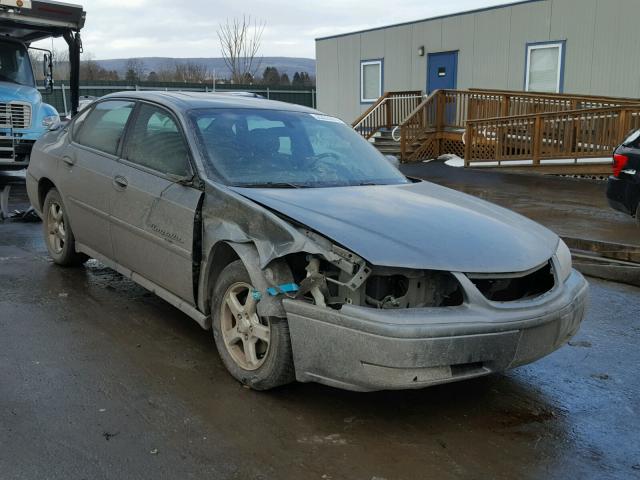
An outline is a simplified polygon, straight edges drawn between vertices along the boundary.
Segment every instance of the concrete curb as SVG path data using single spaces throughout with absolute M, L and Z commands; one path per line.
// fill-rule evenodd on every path
M 585 239 L 579 239 L 567 237 L 563 239 L 571 249 L 574 262 L 574 268 L 586 275 L 611 281 L 640 287 L 640 247 L 629 245 L 610 243 Z
M 562 237 L 571 250 L 590 252 L 600 257 L 613 260 L 635 263 L 640 265 L 640 246 L 606 242 L 594 240 L 569 237 Z M 640 240 L 640 230 L 638 236 Z

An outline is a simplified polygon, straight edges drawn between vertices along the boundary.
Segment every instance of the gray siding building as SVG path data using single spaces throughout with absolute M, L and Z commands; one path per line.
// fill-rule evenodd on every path
M 531 0 L 511 4 L 323 38 L 316 40 L 318 108 L 351 123 L 385 91 L 419 90 L 429 92 L 438 88 L 480 88 L 555 92 L 640 98 L 640 38 L 637 25 L 640 18 L 640 0 Z

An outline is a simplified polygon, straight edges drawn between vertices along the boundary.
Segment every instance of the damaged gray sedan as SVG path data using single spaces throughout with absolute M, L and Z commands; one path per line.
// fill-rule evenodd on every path
M 213 333 L 219 355 L 230 373 L 241 382 L 261 391 L 294 381 L 316 382 L 356 391 L 415 388 L 481 376 L 529 363 L 556 350 L 576 333 L 584 315 L 588 284 L 572 267 L 569 249 L 555 234 L 521 216 L 478 199 L 427 182 L 408 179 L 370 145 L 341 121 L 311 109 L 265 100 L 209 94 L 141 92 L 109 95 L 88 107 L 69 123 L 49 132 L 35 146 L 28 172 L 28 191 L 32 204 L 43 218 L 46 243 L 52 259 L 62 266 L 79 265 L 93 257 L 167 300 Z

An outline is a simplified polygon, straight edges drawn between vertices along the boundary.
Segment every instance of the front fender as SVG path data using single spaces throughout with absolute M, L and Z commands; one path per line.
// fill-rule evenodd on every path
M 217 243 L 207 257 L 206 266 L 201 273 L 199 296 L 201 300 L 200 310 L 210 313 L 209 298 L 222 268 L 232 261 L 238 258 L 242 261 L 250 277 L 252 286 L 263 294 L 261 299 L 257 306 L 259 316 L 280 317 L 286 317 L 286 313 L 282 305 L 281 298 L 267 295 L 266 290 L 271 287 L 292 282 L 294 278 L 289 267 L 284 259 L 276 259 L 270 262 L 264 269 L 260 267 L 260 257 L 256 246 L 252 243 L 240 243 L 224 241 Z

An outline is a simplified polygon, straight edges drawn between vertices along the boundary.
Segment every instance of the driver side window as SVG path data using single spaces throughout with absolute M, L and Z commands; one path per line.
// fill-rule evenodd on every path
M 131 162 L 151 169 L 160 173 L 183 177 L 189 176 L 191 172 L 189 161 L 189 151 L 185 140 L 173 116 L 163 109 L 147 104 L 142 104 L 134 121 L 127 139 L 127 146 L 125 154 L 125 158 Z

